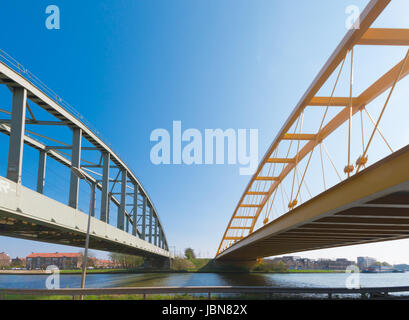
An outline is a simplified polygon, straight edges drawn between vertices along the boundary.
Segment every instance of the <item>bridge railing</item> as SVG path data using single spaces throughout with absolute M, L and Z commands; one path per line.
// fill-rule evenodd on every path
M 22 76 L 29 81 L 44 93 L 51 98 L 57 103 L 63 107 L 67 111 L 82 122 L 88 127 L 95 133 L 99 136 L 102 134 L 97 130 L 73 107 L 63 99 L 56 93 L 46 85 L 37 77 L 19 62 L 7 53 L 4 50 L 0 49 L 0 61 L 7 65 Z
M 52 290 L 42 289 L 0 289 L 0 300 L 5 299 L 7 295 L 16 296 L 24 295 L 27 296 L 72 296 L 73 298 L 81 296 L 95 296 L 110 295 L 114 296 L 129 295 L 142 295 L 144 300 L 149 295 L 164 295 L 191 294 L 206 295 L 209 300 L 213 294 L 236 295 L 256 295 L 273 297 L 273 295 L 325 295 L 329 298 L 334 298 L 335 295 L 358 295 L 364 298 L 396 298 L 399 296 L 389 296 L 390 293 L 409 293 L 409 287 L 405 286 L 397 287 L 373 287 L 352 289 L 342 288 L 333 288 L 311 287 L 301 288 L 279 287 L 255 286 L 189 286 L 187 287 L 128 287 L 106 288 L 92 288 L 84 289 L 76 288 L 56 289 Z

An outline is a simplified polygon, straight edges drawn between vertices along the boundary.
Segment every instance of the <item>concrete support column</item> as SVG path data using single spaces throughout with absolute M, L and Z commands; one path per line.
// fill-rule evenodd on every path
M 170 259 L 168 258 L 161 258 L 157 257 L 159 258 L 148 258 L 144 259 L 144 268 L 148 269 L 159 270 L 169 270 L 170 268 Z
M 103 162 L 102 182 L 101 195 L 101 205 L 100 220 L 109 223 L 109 174 L 110 158 L 110 154 L 105 152 L 102 154 Z
M 81 155 L 81 150 L 82 130 L 78 128 L 73 128 L 72 151 L 72 166 L 80 169 L 81 163 L 80 165 Z M 69 202 L 69 206 L 75 209 L 79 208 L 78 207 L 78 198 L 79 184 L 79 180 L 78 176 L 71 172 L 70 181 Z
M 37 192 L 43 194 L 44 190 L 45 181 L 46 163 L 47 155 L 45 151 L 41 150 L 39 152 L 38 177 L 37 175 Z
M 117 228 L 124 230 L 124 222 L 125 218 L 126 202 L 127 182 L 127 174 L 126 170 L 122 170 L 121 175 L 121 193 L 120 204 L 118 212 L 117 221 Z M 128 224 L 128 218 L 127 220 L 127 226 Z M 128 226 L 127 229 L 128 231 Z
M 147 199 L 145 195 L 143 197 L 143 202 L 142 219 L 142 239 L 145 240 L 146 240 L 146 217 Z
M 135 184 L 134 186 L 134 190 L 133 209 L 133 220 L 132 233 L 135 237 L 137 234 L 137 223 L 138 215 L 137 217 L 138 207 L 138 188 L 139 188 L 137 184 Z
M 26 89 L 18 87 L 20 88 L 14 88 L 13 93 L 12 104 L 11 123 L 11 127 L 9 143 L 8 163 L 7 170 L 7 178 L 17 183 L 21 184 L 23 153 L 24 139 L 25 123 L 26 105 L 27 93 Z

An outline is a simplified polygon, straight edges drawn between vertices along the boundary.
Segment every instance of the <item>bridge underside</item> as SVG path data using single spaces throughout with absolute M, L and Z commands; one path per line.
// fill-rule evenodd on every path
M 65 205 L 4 178 L 0 176 L 0 235 L 45 242 L 56 243 L 84 248 L 88 216 L 80 211 Z M 169 258 L 169 253 L 165 250 L 92 217 L 90 232 L 90 248 L 105 251 L 137 255 L 160 260 Z
M 386 158 L 376 163 L 349 179 L 342 182 L 265 226 L 223 251 L 216 259 L 222 261 L 253 261 L 259 258 L 304 251 L 400 239 L 409 238 L 409 147 L 405 147 Z

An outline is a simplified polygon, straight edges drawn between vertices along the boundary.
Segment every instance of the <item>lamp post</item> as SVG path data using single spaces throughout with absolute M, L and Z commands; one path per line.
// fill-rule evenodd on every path
M 81 288 L 85 288 L 85 282 L 87 266 L 88 255 L 89 239 L 90 231 L 91 217 L 91 213 L 93 209 L 92 206 L 93 202 L 90 198 L 90 203 L 88 216 L 88 220 L 86 238 L 85 246 L 84 255 L 82 266 Z M 93 187 L 92 183 L 88 181 L 84 171 L 79 168 L 75 167 L 71 167 L 71 171 L 80 179 L 85 181 L 90 187 L 91 191 L 91 196 L 94 196 Z M 81 298 L 82 300 L 82 295 Z

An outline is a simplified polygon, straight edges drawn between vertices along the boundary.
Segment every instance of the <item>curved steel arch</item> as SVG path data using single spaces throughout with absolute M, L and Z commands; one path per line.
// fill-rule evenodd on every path
M 373 83 L 357 97 L 352 95 L 353 73 L 353 51 L 355 46 L 409 46 L 409 29 L 398 29 L 370 28 L 374 22 L 392 0 L 371 0 L 360 16 L 360 26 L 349 31 L 313 81 L 273 141 L 252 177 L 234 210 L 233 214 L 224 233 L 217 251 L 216 258 L 224 257 L 243 247 L 264 230 L 273 227 L 274 223 L 288 217 L 298 208 L 304 207 L 305 202 L 298 198 L 313 151 L 318 146 L 330 135 L 343 124 L 349 122 L 350 127 L 352 117 L 362 111 L 367 112 L 366 107 L 372 102 L 390 89 L 384 108 L 386 107 L 397 83 L 409 74 L 409 49 L 401 61 Z M 359 155 L 355 166 L 350 157 L 351 145 L 348 141 L 348 161 L 344 169 L 346 181 L 355 176 L 366 165 L 369 145 L 374 134 L 379 133 L 388 146 L 391 152 L 393 152 L 387 141 L 379 130 L 378 125 L 384 111 L 381 112 L 377 123 L 368 115 L 374 126 L 373 132 L 363 152 Z M 274 206 L 275 196 L 282 187 L 285 178 L 290 176 L 291 172 L 292 186 L 287 211 L 273 222 L 268 220 L 270 210 Z M 308 107 L 322 107 L 327 108 L 317 133 L 303 133 L 302 128 L 303 115 Z M 350 83 L 349 94 L 343 97 L 335 97 L 334 92 L 345 61 L 349 53 L 351 58 Z M 338 68 L 339 72 L 331 95 L 324 98 L 316 95 Z M 289 155 L 291 147 L 285 157 L 279 158 L 276 152 L 283 141 L 293 142 L 299 146 L 294 154 Z M 324 123 L 325 118 L 329 107 L 342 107 L 341 111 Z M 261 228 L 256 231 L 255 228 L 261 213 L 268 212 Z M 297 166 L 303 159 L 307 160 L 304 172 L 297 173 Z M 270 171 L 271 167 L 278 164 L 282 164 L 283 168 L 276 173 Z M 296 176 L 300 181 L 294 190 Z M 349 128 L 349 139 L 351 135 Z M 264 186 L 259 185 L 264 182 Z M 303 145 L 298 144 L 302 141 Z
M 93 188 L 101 191 L 101 218 L 105 222 L 109 222 L 109 205 L 111 200 L 118 208 L 118 216 L 117 227 L 123 231 L 132 225 L 132 234 L 145 240 L 168 253 L 169 249 L 164 229 L 152 200 L 145 189 L 132 171 L 111 147 L 100 138 L 95 129 L 91 129 L 83 117 L 19 63 L 0 49 L 0 83 L 6 85 L 13 94 L 13 105 L 10 111 L 0 109 L 0 113 L 10 114 L 12 119 L 0 119 L 0 131 L 10 136 L 9 157 L 7 175 L 7 179 L 21 186 L 22 144 L 26 144 L 40 151 L 40 160 L 49 156 L 65 166 L 69 167 L 74 166 L 83 168 L 88 181 L 92 183 Z M 25 125 L 53 125 L 69 127 L 73 131 L 72 145 L 53 139 L 25 129 Z M 60 121 L 40 121 L 36 119 L 27 101 L 31 101 Z M 69 204 L 75 211 L 78 207 L 78 178 L 71 173 Z M 99 164 L 84 160 L 81 153 L 85 150 L 94 150 L 99 152 L 101 156 Z M 48 145 L 31 136 L 36 135 L 55 142 L 53 146 Z M 117 182 L 121 187 L 119 201 L 112 192 Z M 108 171 L 113 167 L 119 171 L 114 181 Z M 82 147 L 82 138 L 86 139 L 93 147 Z M 133 203 L 127 203 L 127 199 L 130 194 L 129 189 L 133 190 Z M 43 159 L 44 167 L 38 177 L 38 181 L 44 178 L 45 170 L 45 163 Z M 26 107 L 32 118 L 27 119 L 25 114 Z M 101 174 L 90 169 L 90 167 L 103 170 Z M 126 209 L 129 204 L 133 206 L 131 213 Z M 71 155 L 63 152 L 64 149 L 72 150 Z M 38 183 L 37 190 L 42 194 L 42 189 Z M 102 180 L 99 180 L 92 175 L 102 176 Z M 146 208 L 150 209 L 149 216 Z M 117 179 L 121 173 L 121 180 Z M 139 203 L 141 197 L 143 204 Z M 93 194 L 95 203 L 95 192 Z

